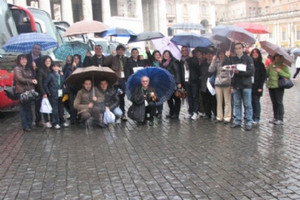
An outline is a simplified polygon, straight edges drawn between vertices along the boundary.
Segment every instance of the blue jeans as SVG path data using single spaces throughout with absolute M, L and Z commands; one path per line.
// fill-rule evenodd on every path
M 259 122 L 260 120 L 261 107 L 260 100 L 261 96 L 253 94 L 252 93 L 252 98 L 253 114 L 253 121 Z
M 122 109 L 121 111 L 120 107 L 116 107 L 113 111 L 113 112 L 115 115 L 117 119 L 121 117 L 123 114 Z
M 22 127 L 23 129 L 32 128 L 32 123 L 33 119 L 32 114 L 32 108 L 31 106 L 32 102 L 29 102 L 25 104 L 20 103 L 20 115 Z
M 244 104 L 245 112 L 245 124 L 248 125 L 252 125 L 252 118 L 253 114 L 252 103 L 252 89 L 250 88 L 247 88 L 243 89 L 234 89 L 234 93 L 233 95 L 234 99 L 234 103 L 235 115 L 234 123 L 237 124 L 241 125 L 242 123 L 242 104 Z

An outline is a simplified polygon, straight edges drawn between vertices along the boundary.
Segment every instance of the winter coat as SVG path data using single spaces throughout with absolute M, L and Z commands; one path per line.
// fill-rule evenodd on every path
M 86 56 L 83 62 L 83 66 L 85 67 L 92 66 L 104 66 L 104 63 L 105 57 L 103 54 L 102 57 L 100 59 L 96 56 L 98 55 L 93 55 L 95 56 L 90 57 L 92 56 Z
M 161 66 L 170 72 L 173 76 L 175 80 L 175 83 L 178 84 L 182 84 L 182 78 L 180 66 L 179 62 L 174 58 L 173 57 L 167 66 Z
M 91 102 L 100 104 L 100 103 L 104 102 L 104 96 L 97 94 L 97 90 L 95 87 L 95 96 L 97 97 L 97 101 L 95 102 L 93 102 L 93 88 L 89 91 L 87 91 L 84 87 L 77 92 L 76 97 L 74 101 L 74 107 L 78 112 L 78 114 L 89 110 L 88 105 Z
M 40 91 L 40 95 L 42 95 L 46 94 L 46 92 L 44 88 L 43 82 L 51 72 L 50 68 L 46 67 L 41 67 L 38 71 L 37 76 L 37 80 L 38 90 Z
M 258 88 L 259 89 L 263 90 L 263 86 L 266 79 L 266 72 L 265 65 L 261 62 L 254 60 L 255 73 L 254 76 L 254 82 L 252 86 L 252 92 L 253 94 L 258 96 L 262 96 L 263 92 L 258 92 Z
M 278 80 L 280 76 L 287 78 L 290 78 L 290 73 L 289 68 L 285 65 L 283 63 L 283 59 L 282 61 L 278 63 L 274 63 L 270 64 L 268 68 L 267 69 L 267 76 L 268 80 L 267 85 L 268 88 L 278 88 Z M 277 68 L 281 68 L 281 71 L 279 72 L 276 71 Z
M 138 60 L 136 61 L 131 58 L 129 58 L 127 62 L 127 63 L 126 67 L 127 66 L 125 70 L 125 77 L 126 81 L 129 77 L 129 76 L 133 74 L 134 72 L 133 68 L 136 67 L 143 67 L 145 66 L 145 62 L 142 60 Z
M 111 55 L 107 57 L 106 57 L 104 61 L 104 66 L 109 66 L 114 72 L 115 70 L 115 72 L 120 79 L 121 77 L 121 70 L 120 59 L 122 60 L 123 64 L 123 68 L 124 74 L 125 77 L 125 73 L 127 66 L 127 59 L 129 59 L 124 56 L 122 56 L 122 58 L 118 55 L 115 56 Z
M 189 82 L 194 81 L 199 81 L 200 75 L 200 68 L 199 61 L 198 59 L 194 57 L 189 57 L 191 58 L 186 59 L 187 65 L 188 63 L 189 78 Z M 186 77 L 184 75 L 184 73 L 182 77 Z
M 208 71 L 210 65 L 211 64 L 206 61 L 208 60 L 206 60 L 202 62 L 200 66 L 201 78 L 201 91 L 203 92 L 207 92 L 207 81 L 208 77 L 209 77 L 213 74 Z
M 34 89 L 34 85 L 31 80 L 35 78 L 32 75 L 32 71 L 29 69 L 25 67 L 20 66 L 16 66 L 14 69 L 14 81 L 15 91 L 13 91 L 17 94 L 20 94 L 26 91 L 28 91 L 32 89 Z
M 63 76 L 58 73 L 56 73 L 52 71 L 47 77 L 44 81 L 43 83 L 44 89 L 47 95 L 52 98 L 56 99 L 60 98 L 58 96 L 58 90 L 63 90 L 63 84 L 64 80 Z
M 226 56 L 224 60 L 223 65 L 240 64 L 245 64 L 246 66 L 246 71 L 239 71 L 239 73 L 235 73 L 232 79 L 232 85 L 234 89 L 239 89 L 252 88 L 252 76 L 254 76 L 254 66 L 252 58 L 245 53 L 241 56 L 241 58 L 236 57 L 238 56 L 232 57 L 228 57 Z
M 100 97 L 104 97 L 104 103 L 105 107 L 110 107 L 108 108 L 112 111 L 117 107 L 119 106 L 119 97 L 114 88 L 112 87 L 108 87 L 106 91 L 104 91 L 100 88 L 97 88 L 97 92 L 96 95 L 98 98 L 98 93 L 102 96 Z
M 209 67 L 208 71 L 211 73 L 216 73 L 216 77 L 215 80 L 214 85 L 220 87 L 227 87 L 231 85 L 231 76 L 230 71 L 226 70 L 223 69 L 222 63 L 223 62 L 218 59 L 217 60 L 213 59 Z

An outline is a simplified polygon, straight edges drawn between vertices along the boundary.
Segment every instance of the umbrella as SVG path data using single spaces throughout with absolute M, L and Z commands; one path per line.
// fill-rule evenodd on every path
M 292 53 L 297 56 L 298 55 L 300 54 L 300 48 L 296 48 L 292 50 Z
M 64 36 L 69 36 L 80 35 L 85 34 L 98 32 L 102 32 L 108 29 L 109 27 L 103 23 L 98 21 L 92 20 L 83 20 L 70 25 L 70 26 L 66 31 L 64 34 Z
M 269 33 L 269 32 L 266 27 L 261 24 L 252 23 L 248 22 L 240 22 L 242 23 L 233 24 L 236 26 L 244 28 L 246 31 L 256 34 L 265 34 Z
M 175 44 L 166 37 L 163 38 L 151 40 L 154 45 L 156 50 L 159 50 L 162 55 L 165 50 L 169 50 L 172 54 L 177 60 L 181 60 L 181 52 L 179 48 L 178 48 L 176 44 Z
M 54 50 L 54 54 L 57 59 L 65 60 L 68 55 L 72 55 L 79 54 L 83 60 L 86 54 L 86 52 L 90 50 L 89 46 L 86 44 L 79 41 L 71 41 L 65 43 L 56 49 Z
M 119 27 L 112 27 L 103 32 L 101 34 L 102 37 L 108 36 L 123 37 L 127 37 L 136 36 L 136 34 L 132 31 L 128 29 Z
M 182 33 L 180 34 L 174 35 L 171 41 L 177 44 L 177 45 L 186 46 L 193 48 L 198 47 L 208 47 L 212 45 L 212 43 L 208 38 L 204 37 L 199 34 L 195 33 Z
M 172 26 L 173 29 L 190 30 L 205 30 L 205 29 L 202 24 L 198 23 L 200 24 L 196 23 L 178 23 Z
M 141 33 L 140 33 L 135 36 L 131 36 L 128 42 L 129 43 L 144 41 L 156 39 L 161 38 L 165 37 L 164 36 L 162 33 L 158 32 L 143 32 Z
M 162 68 L 158 67 L 147 67 L 138 71 L 130 76 L 126 84 L 126 94 L 129 100 L 131 97 L 131 95 L 136 87 L 141 86 L 141 82 L 140 81 L 143 76 L 148 76 L 150 80 L 150 86 L 154 88 L 159 98 L 157 105 L 159 105 L 163 104 L 163 102 L 167 101 L 174 92 L 176 88 L 175 80 L 174 79 L 172 75 L 166 70 Z
M 106 80 L 110 83 L 108 84 L 113 84 L 118 80 L 118 76 L 116 74 L 111 68 L 107 67 L 102 67 L 92 66 L 88 66 L 90 67 L 78 68 L 64 81 L 67 83 L 73 88 L 76 89 L 80 89 L 82 86 L 83 80 L 87 78 L 90 78 L 94 83 L 94 85 L 99 83 L 99 80 L 105 79 Z
M 240 27 L 236 26 L 226 25 L 222 25 L 212 28 L 212 33 L 216 36 L 226 37 L 231 40 L 250 44 L 254 44 L 256 40 L 253 35 L 253 34 Z
M 279 54 L 283 56 L 285 59 L 284 63 L 288 65 L 289 66 L 291 66 L 291 64 L 293 61 L 293 59 L 284 49 L 277 45 L 267 41 L 262 41 L 260 42 L 261 48 L 262 48 L 269 54 L 272 56 L 276 55 L 274 54 Z
M 18 52 L 27 53 L 31 51 L 34 44 L 38 44 L 41 46 L 42 50 L 46 50 L 52 48 L 57 47 L 57 41 L 53 39 L 50 35 L 42 33 L 30 32 L 32 33 L 25 33 L 15 36 L 11 38 L 4 44 L 2 48 L 7 52 Z

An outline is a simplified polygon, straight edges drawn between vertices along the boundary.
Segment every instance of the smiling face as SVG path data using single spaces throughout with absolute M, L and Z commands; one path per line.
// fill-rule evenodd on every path
M 45 66 L 49 68 L 51 65 L 51 60 L 52 59 L 48 58 L 46 59 L 44 65 L 45 63 Z
M 148 87 L 150 82 L 149 77 L 145 76 L 144 75 L 141 79 L 141 83 L 143 88 L 147 88 Z
M 236 55 L 240 57 L 241 56 L 243 55 L 243 48 L 242 44 L 239 43 L 235 45 L 235 51 Z
M 24 67 L 27 65 L 27 58 L 25 57 L 21 57 L 20 60 L 20 64 L 23 68 Z
M 163 58 L 163 59 L 167 60 L 171 58 L 171 56 L 169 52 L 167 50 L 165 53 L 164 51 Z

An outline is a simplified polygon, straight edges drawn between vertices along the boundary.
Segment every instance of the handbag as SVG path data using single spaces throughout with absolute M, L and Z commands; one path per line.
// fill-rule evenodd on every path
M 12 87 L 5 87 L 4 90 L 6 94 L 6 96 L 12 100 L 18 100 L 19 99 L 19 95 L 14 92 L 14 86 L 10 86 Z
M 183 98 L 183 99 L 187 98 L 188 95 L 187 94 L 186 90 L 183 88 L 178 88 L 175 92 L 175 96 L 178 98 Z
M 48 98 L 43 98 L 41 104 L 40 112 L 42 113 L 51 114 L 52 112 L 52 107 L 50 103 Z
M 20 99 L 19 99 L 22 104 L 26 104 L 27 103 L 38 99 L 39 95 L 34 89 L 32 89 L 27 91 L 26 91 L 20 94 Z
M 104 124 L 108 124 L 116 122 L 115 121 L 115 117 L 114 112 L 113 114 L 110 110 L 106 110 L 104 113 L 103 120 Z
M 291 79 L 280 76 L 278 80 L 278 87 L 281 88 L 288 89 L 293 87 L 294 85 L 292 81 L 291 80 Z

